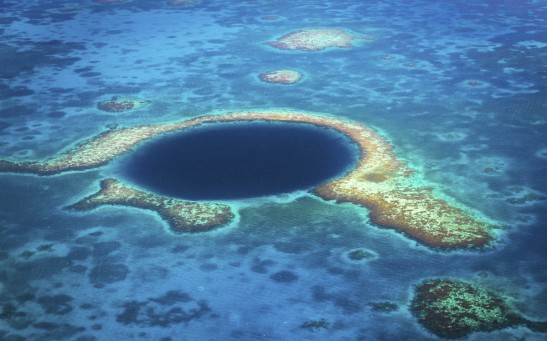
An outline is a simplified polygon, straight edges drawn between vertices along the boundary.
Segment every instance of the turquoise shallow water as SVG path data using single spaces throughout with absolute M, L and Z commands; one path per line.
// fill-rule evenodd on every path
M 174 7 L 167 1 L 132 1 L 103 5 L 90 1 L 0 1 L 3 17 L 0 21 L 0 158 L 20 161 L 41 160 L 109 128 L 180 120 L 218 111 L 287 108 L 354 120 L 374 128 L 394 145 L 396 155 L 448 197 L 499 223 L 494 244 L 485 251 L 443 251 L 429 248 L 397 232 L 371 224 L 367 210 L 350 204 L 336 205 L 303 192 L 240 201 L 237 220 L 229 227 L 202 234 L 174 235 L 154 212 L 119 206 L 104 207 L 80 214 L 62 208 L 96 191 L 101 178 L 117 176 L 117 161 L 96 169 L 46 177 L 0 172 L 0 340 L 439 340 L 419 324 L 408 308 L 416 288 L 425 278 L 452 278 L 482 285 L 504 296 L 515 310 L 531 319 L 547 321 L 546 261 L 547 129 L 546 101 L 547 7 L 543 1 L 340 1 L 199 1 Z M 349 47 L 314 51 L 281 51 L 265 44 L 294 30 L 317 28 L 338 28 L 369 37 Z M 469 334 L 468 340 L 543 340 L 546 335 L 521 327 Z M 98 104 L 115 96 L 149 99 L 150 104 L 124 113 L 99 111 Z M 300 71 L 304 77 L 294 85 L 267 84 L 258 79 L 261 73 L 280 68 Z M 348 252 L 362 248 L 373 255 L 362 262 L 348 261 Z M 374 309 L 376 302 L 392 303 L 395 308 L 388 311 Z

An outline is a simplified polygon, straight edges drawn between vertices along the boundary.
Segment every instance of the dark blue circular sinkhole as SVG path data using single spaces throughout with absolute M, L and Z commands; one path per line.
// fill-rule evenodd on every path
M 354 166 L 358 157 L 358 148 L 348 137 L 337 131 L 305 123 L 263 122 L 235 122 L 229 123 L 209 124 L 158 137 L 132 152 L 121 161 L 121 175 L 129 182 L 158 194 L 190 200 L 220 200 L 249 198 L 286 193 L 301 190 L 308 190 L 337 177 L 342 176 Z

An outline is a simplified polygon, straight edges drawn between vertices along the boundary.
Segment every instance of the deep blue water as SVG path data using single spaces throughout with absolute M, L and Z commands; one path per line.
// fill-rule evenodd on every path
M 240 124 L 226 124 L 203 128 L 195 128 L 190 131 L 160 138 L 132 153 L 122 165 L 123 176 L 131 182 L 154 192 L 173 197 L 193 200 L 240 199 L 288 193 L 300 190 L 309 190 L 335 177 L 343 175 L 356 161 L 357 151 L 348 138 L 333 131 L 304 124 L 276 123 L 242 123 Z
M 180 135 L 157 139 L 99 168 L 44 177 L 0 172 L 0 340 L 440 340 L 417 323 L 409 308 L 415 286 L 430 278 L 452 278 L 484 286 L 502 295 L 516 311 L 536 320 L 547 320 L 547 110 L 547 3 L 542 0 L 438 0 L 235 1 L 197 0 L 188 5 L 172 6 L 168 1 L 134 0 L 105 6 L 90 0 L 0 0 L 0 158 L 19 161 L 42 160 L 110 128 L 178 121 L 208 114 L 242 110 L 292 109 L 351 120 L 374 128 L 394 146 L 394 153 L 408 164 L 424 184 L 499 225 L 495 243 L 485 251 L 443 251 L 427 247 L 400 233 L 371 224 L 366 208 L 324 201 L 302 190 L 277 196 L 240 199 L 234 204 L 236 218 L 231 226 L 208 233 L 174 235 L 155 212 L 120 206 L 107 206 L 83 213 L 63 208 L 97 191 L 102 178 L 123 178 L 123 162 Z M 348 48 L 313 52 L 277 50 L 264 44 L 292 31 L 316 27 L 339 28 L 371 37 Z M 521 327 L 468 335 L 467 340 L 542 341 L 547 336 Z M 111 113 L 98 110 L 98 103 L 116 96 L 139 97 L 151 102 L 138 110 Z M 304 74 L 301 82 L 291 85 L 265 84 L 257 75 L 276 69 L 294 69 Z M 362 262 L 347 262 L 347 253 L 358 248 L 369 250 L 374 257 Z M 333 154 L 342 141 L 329 135 L 320 139 Z M 394 312 L 373 310 L 378 301 L 396 305 Z M 326 321 L 321 328 L 305 328 L 310 321 Z M 243 154 L 221 154 L 231 163 Z M 253 128 L 244 133 L 268 136 Z M 227 196 L 227 188 L 210 195 Z M 304 139 L 309 129 L 292 138 Z M 275 184 L 273 194 L 286 191 Z M 319 176 L 320 182 L 338 171 Z M 299 157 L 298 166 L 310 165 Z M 292 170 L 284 180 L 297 176 Z M 207 147 L 200 141 L 195 150 Z M 217 137 L 207 143 L 220 143 Z

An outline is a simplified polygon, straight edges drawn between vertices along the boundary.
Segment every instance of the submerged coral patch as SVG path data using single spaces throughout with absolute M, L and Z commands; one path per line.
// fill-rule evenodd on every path
M 283 19 L 281 16 L 275 15 L 266 15 L 259 17 L 259 20 L 262 21 L 277 21 Z
M 540 158 L 545 159 L 547 159 L 547 148 L 543 148 L 538 151 L 537 151 L 535 155 Z
M 274 281 L 278 283 L 291 283 L 298 280 L 298 275 L 291 271 L 285 270 L 283 270 L 270 275 L 270 278 Z
M 310 331 L 317 331 L 321 329 L 326 329 L 329 327 L 329 323 L 326 319 L 322 318 L 321 319 L 315 320 L 308 320 L 301 324 L 300 328 L 309 330 Z
M 370 307 L 372 311 L 376 312 L 385 313 L 389 313 L 397 311 L 400 307 L 395 303 L 388 301 L 380 301 L 378 302 L 371 302 L 368 304 Z
M 181 6 L 190 4 L 194 3 L 194 0 L 170 0 L 169 3 L 172 6 Z
M 489 86 L 489 83 L 488 83 L 484 81 L 473 79 L 468 79 L 470 80 L 466 80 L 462 83 L 464 87 L 471 88 L 484 88 Z
M 99 102 L 97 106 L 98 109 L 107 112 L 115 112 L 115 113 L 128 111 L 138 109 L 150 103 L 149 100 L 132 97 L 126 97 L 114 96 L 109 100 Z
M 415 295 L 411 303 L 411 311 L 421 325 L 431 332 L 440 337 L 452 339 L 465 337 L 474 332 L 484 332 L 521 325 L 537 332 L 547 332 L 547 322 L 538 322 L 529 320 L 512 310 L 501 296 L 480 286 L 458 280 L 448 279 L 435 279 L 426 281 L 417 287 Z
M 178 325 L 202 318 L 204 316 L 211 314 L 212 311 L 205 300 L 196 300 L 186 293 L 178 291 L 172 290 L 159 297 L 154 298 L 150 298 L 145 301 L 130 300 L 123 303 L 121 312 L 116 315 L 116 321 L 121 324 L 130 325 L 134 325 L 140 327 L 166 327 L 174 324 Z
M 90 281 L 97 287 L 102 287 L 106 285 L 125 280 L 129 272 L 129 268 L 125 265 L 121 263 L 100 263 L 93 267 L 90 272 L 89 277 Z
M 113 4 L 117 3 L 128 2 L 132 0 L 93 0 L 93 2 L 100 4 Z
M 291 32 L 273 41 L 265 43 L 272 47 L 283 50 L 317 51 L 329 48 L 348 48 L 352 47 L 354 41 L 363 37 L 349 33 L 346 30 L 337 28 L 314 28 L 310 29 L 304 29 Z
M 282 69 L 280 70 L 275 70 L 262 73 L 259 76 L 260 80 L 267 83 L 286 84 L 292 84 L 296 83 L 301 80 L 302 76 L 300 72 L 293 70 Z
M 344 252 L 342 255 L 342 259 L 347 262 L 350 263 L 362 263 L 373 260 L 378 258 L 378 256 L 374 251 L 366 249 L 367 248 L 357 248 Z
M 508 203 L 515 205 L 523 205 L 533 203 L 540 201 L 543 201 L 547 199 L 547 196 L 537 193 L 533 192 L 530 192 L 523 194 L 520 196 L 516 196 L 508 198 L 505 201 Z

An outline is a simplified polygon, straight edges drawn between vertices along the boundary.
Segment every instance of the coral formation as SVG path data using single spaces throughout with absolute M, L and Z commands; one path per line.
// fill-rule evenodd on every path
M 472 80 L 468 80 L 464 81 L 463 85 L 468 88 L 484 88 L 488 86 L 489 84 L 483 81 L 476 80 L 474 79 L 470 79 Z
M 355 248 L 344 252 L 341 254 L 341 258 L 344 262 L 352 264 L 362 264 L 378 259 L 378 254 L 371 250 L 364 248 Z
M 315 331 L 321 329 L 325 329 L 329 327 L 329 324 L 327 320 L 323 318 L 316 320 L 309 320 L 305 322 L 300 325 L 300 328 L 305 329 L 312 331 Z
M 547 197 L 543 195 L 537 193 L 529 192 L 531 193 L 527 193 L 520 197 L 512 197 L 505 200 L 508 203 L 515 205 L 522 205 L 527 204 L 531 202 L 542 201 L 547 199 Z
M 125 2 L 128 0 L 92 0 L 96 3 L 101 4 L 111 4 L 116 3 Z
M 472 333 L 481 331 L 485 332 L 514 326 L 523 325 L 536 332 L 547 332 L 547 322 L 539 322 L 531 321 L 513 311 L 504 301 L 502 297 L 479 286 L 457 280 L 447 279 L 434 279 L 426 281 L 417 287 L 415 296 L 411 303 L 411 311 L 421 325 L 438 336 L 451 339 L 464 337 Z
M 347 255 L 348 258 L 355 261 L 358 261 L 366 259 L 374 258 L 374 254 L 366 250 L 362 249 L 357 249 L 349 252 Z
M 386 313 L 397 311 L 399 308 L 397 304 L 387 301 L 383 301 L 379 302 L 372 302 L 368 304 L 371 308 L 372 311 Z
M 93 168 L 106 164 L 115 157 L 130 150 L 139 143 L 158 135 L 204 124 L 245 121 L 274 121 L 312 124 L 336 130 L 349 137 L 360 149 L 359 159 L 355 168 L 343 176 L 326 183 L 314 189 L 313 193 L 326 200 L 333 200 L 339 202 L 350 202 L 370 209 L 373 223 L 400 231 L 426 245 L 441 248 L 483 247 L 492 241 L 491 224 L 475 216 L 459 205 L 441 197 L 430 187 L 420 186 L 410 169 L 393 154 L 391 145 L 374 130 L 362 124 L 321 115 L 317 115 L 301 112 L 277 110 L 279 111 L 261 111 L 233 112 L 217 115 L 203 116 L 180 122 L 138 126 L 127 128 L 109 130 L 81 143 L 63 153 L 43 161 L 33 162 L 21 162 L 0 160 L 0 171 L 31 173 L 43 175 Z M 120 200 L 126 205 L 134 205 L 138 207 L 151 208 L 142 201 Z M 158 197 L 150 198 L 155 203 L 168 199 Z M 163 212 L 159 204 L 154 204 L 156 210 Z M 160 203 L 171 205 L 170 200 Z
M 106 179 L 101 182 L 101 187 L 100 191 L 72 205 L 67 208 L 78 210 L 88 210 L 96 208 L 103 205 L 120 205 L 129 206 L 156 211 L 163 220 L 167 221 L 172 231 L 176 233 L 187 232 L 199 232 L 208 231 L 219 227 L 231 221 L 234 215 L 231 211 L 229 206 L 220 204 L 185 201 L 160 196 L 148 193 L 128 187 L 114 179 Z
M 302 78 L 302 74 L 300 72 L 292 70 L 287 70 L 283 69 L 281 70 L 276 70 L 265 72 L 260 74 L 259 77 L 262 81 L 269 83 L 284 84 L 293 84 L 297 82 Z
M 268 42 L 266 44 L 277 49 L 288 50 L 313 51 L 317 51 L 329 48 L 351 48 L 354 40 L 367 38 L 351 34 L 342 29 L 336 28 L 314 28 L 310 29 L 304 29 L 291 32 L 277 39 L 276 41 Z
M 109 100 L 102 101 L 97 105 L 98 109 L 107 112 L 123 112 L 131 110 L 138 109 L 150 103 L 150 101 L 143 99 L 131 97 L 124 97 L 114 96 Z
M 280 19 L 282 17 L 275 15 L 266 15 L 259 18 L 262 20 L 271 21 L 275 21 Z
M 169 3 L 172 6 L 179 6 L 186 5 L 190 4 L 194 2 L 194 0 L 170 0 Z
M 159 297 L 154 297 L 141 301 L 133 300 L 125 301 L 122 305 L 123 310 L 116 316 L 116 321 L 121 324 L 137 326 L 141 328 L 150 327 L 166 327 L 172 325 L 180 325 L 193 320 L 197 320 L 213 312 L 206 301 L 193 299 L 190 295 L 184 292 L 171 290 Z

